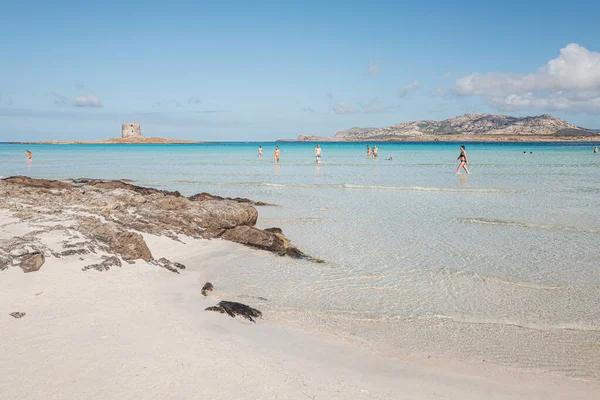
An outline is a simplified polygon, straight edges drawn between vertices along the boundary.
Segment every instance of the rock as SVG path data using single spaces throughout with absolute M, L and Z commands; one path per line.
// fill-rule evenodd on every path
M 24 176 L 13 176 L 2 179 L 12 184 L 22 185 L 28 187 L 40 188 L 51 189 L 69 189 L 73 186 L 66 182 L 52 180 L 48 180 L 31 178 Z
M 119 254 L 126 261 L 130 260 L 141 259 L 148 261 L 152 260 L 152 255 L 147 245 L 144 240 L 142 235 L 134 232 L 126 231 L 121 227 L 115 224 L 105 223 L 96 218 L 90 217 L 80 217 L 79 230 L 85 235 L 92 239 L 94 239 L 109 245 L 109 251 Z
M 202 288 L 201 290 L 201 294 L 204 296 L 207 296 L 208 294 L 208 292 L 212 292 L 213 290 L 213 286 L 210 282 L 206 282 Z
M 115 242 L 111 243 L 110 250 L 120 255 L 126 261 L 130 260 L 141 259 L 145 261 L 149 261 L 152 259 L 152 255 L 141 234 L 132 232 L 123 232 L 118 234 Z
M 0 257 L 0 271 L 1 271 L 8 268 L 12 263 L 10 259 L 5 257 Z
M 244 226 L 241 226 L 228 230 L 221 236 L 223 239 L 243 244 L 247 246 L 270 251 L 282 256 L 288 256 L 294 258 L 307 260 L 313 262 L 324 263 L 324 261 L 307 255 L 295 247 L 290 246 L 290 241 L 284 235 L 280 228 L 269 228 L 262 230 L 254 227 Z
M 38 271 L 45 262 L 45 256 L 41 253 L 37 252 L 35 253 L 31 253 L 23 255 L 19 257 L 20 264 L 20 268 L 26 273 Z
M 237 314 L 247 319 L 252 322 L 256 322 L 253 318 L 263 317 L 261 311 L 255 309 L 241 303 L 226 301 L 220 301 L 217 306 L 208 307 L 204 310 L 212 311 L 229 314 L 233 319 Z
M 62 256 L 81 255 L 84 255 L 89 253 L 89 251 L 85 249 L 69 249 L 71 250 L 66 250 L 61 252 L 59 255 Z
M 9 314 L 11 316 L 15 318 L 16 319 L 22 318 L 22 317 L 26 315 L 26 313 L 20 312 L 13 312 Z
M 224 239 L 252 247 L 270 251 L 275 253 L 282 254 L 284 253 L 290 241 L 284 238 L 279 235 L 271 232 L 264 231 L 254 227 L 248 226 L 239 226 L 225 232 L 221 237 Z
M 86 271 L 90 269 L 94 269 L 101 272 L 110 270 L 111 267 L 119 267 L 123 266 L 119 258 L 114 256 L 104 256 L 104 260 L 100 263 L 98 264 L 94 264 L 86 266 L 82 269 L 82 271 Z
M 210 193 L 202 192 L 188 197 L 188 200 L 193 201 L 197 201 L 216 200 L 220 201 L 224 200 L 233 201 L 240 203 L 247 203 L 256 206 L 274 206 L 268 203 L 258 201 L 254 201 L 246 198 L 241 198 L 237 197 L 237 198 L 224 197 L 208 194 Z
M 165 258 L 159 258 L 161 259 L 149 261 L 151 264 L 159 266 L 159 267 L 164 268 L 172 272 L 179 274 L 179 270 L 177 269 L 186 269 L 185 265 L 181 264 L 182 263 L 173 262 Z
M 157 194 L 161 194 L 167 196 L 181 197 L 181 194 L 177 191 L 169 191 L 150 188 L 133 185 L 122 180 L 102 181 L 104 180 L 88 180 L 85 178 L 80 178 L 80 181 L 87 180 L 86 185 L 110 190 L 119 189 L 130 190 L 143 195 Z
M 268 228 L 264 229 L 265 232 L 269 232 L 277 234 L 279 234 L 283 235 L 283 232 L 281 228 L 278 228 L 274 227 L 272 228 Z

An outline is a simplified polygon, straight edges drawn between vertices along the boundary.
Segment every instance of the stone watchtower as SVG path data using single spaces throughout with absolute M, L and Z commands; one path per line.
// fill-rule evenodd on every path
M 122 138 L 134 138 L 141 137 L 141 125 L 138 123 L 124 123 L 126 124 L 122 124 Z

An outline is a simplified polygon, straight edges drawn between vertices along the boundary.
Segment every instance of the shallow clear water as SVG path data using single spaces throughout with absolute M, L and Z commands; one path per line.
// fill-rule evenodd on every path
M 366 144 L 323 144 L 323 164 L 316 166 L 312 154 L 314 144 L 281 143 L 281 165 L 272 164 L 273 143 L 264 143 L 264 158 L 256 157 L 257 143 L 193 145 L 99 145 L 29 146 L 35 160 L 27 164 L 22 145 L 0 145 L 0 176 L 19 175 L 61 179 L 72 177 L 131 178 L 138 184 L 178 190 L 187 195 L 203 191 L 225 196 L 241 196 L 280 205 L 260 208 L 260 227 L 280 226 L 300 249 L 327 262 L 319 265 L 248 250 L 240 257 L 228 257 L 210 278 L 223 296 L 245 298 L 265 311 L 269 318 L 352 340 L 387 355 L 403 357 L 431 355 L 447 356 L 555 371 L 573 376 L 600 380 L 600 157 L 588 144 L 467 144 L 471 175 L 455 175 L 458 144 L 381 144 L 379 160 L 366 158 Z

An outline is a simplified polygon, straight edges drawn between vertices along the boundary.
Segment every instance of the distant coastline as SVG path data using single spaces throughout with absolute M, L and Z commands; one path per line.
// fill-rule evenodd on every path
M 47 144 L 195 144 L 200 142 L 188 140 L 170 139 L 158 137 L 136 137 L 132 138 L 115 138 L 93 141 L 80 140 L 68 141 L 51 140 L 49 141 L 30 141 L 8 142 L 11 144 L 28 144 L 32 145 Z
M 296 139 L 280 139 L 276 141 L 280 143 L 291 142 L 334 142 L 363 143 L 373 142 L 380 143 L 411 142 L 421 142 L 425 143 L 430 142 L 463 142 L 486 143 L 513 143 L 517 142 L 524 143 L 541 143 L 564 142 L 572 142 L 591 143 L 600 142 L 600 135 L 596 136 L 589 135 L 583 136 L 564 136 L 542 135 L 485 135 L 463 134 L 449 134 L 445 135 L 434 135 L 412 136 L 385 138 L 358 138 L 354 139 L 334 137 L 308 136 L 301 135 Z
M 357 127 L 339 131 L 331 137 L 308 135 L 299 135 L 297 139 L 279 140 L 281 142 L 420 142 L 567 142 L 586 142 L 595 141 L 600 138 L 600 133 L 596 130 L 583 128 L 547 114 L 529 117 L 516 117 L 505 115 L 477 114 L 467 114 L 440 121 L 426 120 L 401 122 L 395 125 L 380 128 L 370 127 L 365 128 Z

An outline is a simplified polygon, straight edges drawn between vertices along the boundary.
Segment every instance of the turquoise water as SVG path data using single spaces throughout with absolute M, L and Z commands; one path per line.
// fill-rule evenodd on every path
M 134 179 L 136 184 L 179 190 L 187 195 L 203 191 L 225 196 L 242 196 L 279 205 L 259 208 L 261 227 L 279 226 L 303 252 L 325 259 L 327 264 L 313 264 L 250 250 L 240 257 L 224 257 L 209 277 L 224 296 L 244 298 L 251 296 L 268 298 L 255 303 L 272 319 L 350 340 L 386 355 L 395 357 L 448 356 L 553 371 L 571 376 L 600 380 L 600 180 L 600 155 L 592 153 L 593 144 L 467 144 L 471 175 L 455 175 L 458 144 L 381 143 L 379 160 L 366 158 L 366 144 L 323 143 L 323 163 L 315 165 L 311 143 L 281 143 L 281 164 L 272 164 L 273 143 L 263 143 L 264 158 L 257 158 L 257 142 L 194 145 L 39 145 L 26 147 L 33 152 L 33 163 L 25 161 L 25 145 L 0 145 L 0 176 L 19 175 L 58 179 L 85 177 Z

